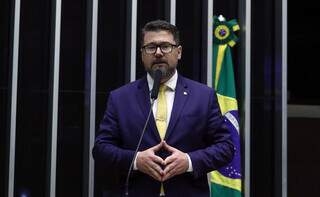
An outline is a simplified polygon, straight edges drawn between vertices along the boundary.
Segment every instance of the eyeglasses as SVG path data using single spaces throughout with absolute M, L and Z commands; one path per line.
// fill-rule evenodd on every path
M 149 44 L 142 47 L 142 48 L 145 52 L 147 54 L 155 54 L 158 48 L 158 46 L 163 54 L 167 54 L 172 52 L 173 47 L 177 47 L 178 45 L 173 44 L 169 43 L 163 43 L 158 45 L 154 44 Z

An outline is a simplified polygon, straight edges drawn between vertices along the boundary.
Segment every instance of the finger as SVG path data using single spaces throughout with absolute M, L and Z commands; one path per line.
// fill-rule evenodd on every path
M 154 157 L 152 158 L 154 162 L 160 164 L 161 165 L 165 165 L 165 162 L 161 157 L 154 155 Z
M 152 169 L 156 171 L 159 175 L 163 176 L 164 172 L 164 171 L 161 166 L 155 163 L 154 162 L 151 166 Z
M 143 162 L 139 167 L 138 169 L 142 172 L 152 177 L 157 180 L 161 180 L 162 175 L 160 175 L 154 168 L 153 170 L 152 163 L 153 162 Z
M 176 175 L 176 171 L 175 171 L 174 167 L 169 167 L 171 168 L 167 169 L 167 173 L 165 168 L 164 175 L 162 178 L 162 181 L 165 181 L 171 178 Z
M 170 171 L 174 170 L 175 166 L 174 162 L 173 164 L 172 162 L 171 164 L 166 166 L 163 173 L 166 174 L 171 173 L 169 172 L 173 173 Z
M 164 160 L 164 165 L 168 165 L 175 161 L 176 159 L 177 158 L 173 155 L 172 155 L 168 157 Z
M 177 150 L 178 149 L 176 149 L 173 147 L 169 145 L 164 141 L 163 142 L 163 147 L 167 150 L 171 152 L 173 152 Z
M 150 160 L 149 162 L 146 162 L 146 165 L 147 171 L 151 173 L 154 178 L 155 176 L 157 180 L 161 180 L 162 174 L 163 176 L 163 171 L 161 167 L 162 166 L 160 166 L 156 163 Z
M 153 168 L 149 168 L 148 172 L 146 173 L 155 179 L 159 181 L 163 180 L 162 179 L 162 176 L 154 169 Z
M 159 151 L 163 146 L 164 144 L 162 140 L 160 143 L 152 147 L 151 149 L 155 152 Z

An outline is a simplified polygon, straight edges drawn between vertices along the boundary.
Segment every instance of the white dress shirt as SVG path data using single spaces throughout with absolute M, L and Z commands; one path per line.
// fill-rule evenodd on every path
M 168 87 L 165 92 L 167 107 L 167 125 L 169 125 L 173 104 L 174 100 L 175 92 L 177 81 L 178 76 L 177 71 L 176 71 L 174 75 L 167 81 L 163 84 Z M 147 78 L 149 90 L 151 93 L 151 89 L 152 91 L 154 81 L 152 77 L 151 77 L 148 72 L 147 77 Z M 156 116 L 157 108 L 158 104 L 158 100 L 157 98 L 154 102 L 153 109 L 153 114 L 155 118 Z

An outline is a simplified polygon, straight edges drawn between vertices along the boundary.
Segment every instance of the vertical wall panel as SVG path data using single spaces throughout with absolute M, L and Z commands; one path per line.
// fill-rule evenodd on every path
M 50 30 L 50 22 L 51 5 L 49 0 L 21 0 L 20 40 L 19 53 L 19 67 L 17 101 L 16 141 L 15 168 L 15 183 L 14 187 L 15 191 L 15 196 L 29 195 L 30 196 L 45 196 L 46 182 L 48 174 L 47 169 L 47 144 L 48 126 L 49 72 Z
M 50 129 L 51 131 L 49 135 L 50 142 L 50 165 L 49 167 L 50 171 L 50 175 L 48 178 L 48 195 L 51 197 L 56 197 L 56 182 L 57 160 L 57 145 L 58 109 L 58 103 L 59 95 L 58 97 L 59 85 L 59 80 L 60 58 L 60 44 L 61 22 L 61 0 L 56 0 L 52 2 L 52 32 L 51 30 L 52 35 L 51 44 L 52 44 L 50 56 L 51 61 L 50 63 L 51 67 L 50 80 L 51 78 L 50 85 L 50 106 L 49 104 L 50 112 Z
M 176 21 L 176 0 L 170 0 L 170 23 L 175 25 Z
M 287 160 L 288 156 L 288 150 L 287 145 L 288 147 L 287 132 L 288 129 L 287 124 L 287 120 L 288 116 L 287 105 L 288 100 L 287 94 L 288 90 L 287 85 L 287 77 L 288 69 L 287 60 L 288 52 L 287 54 L 288 49 L 287 48 L 288 44 L 287 43 L 288 37 L 287 33 L 288 19 L 288 14 L 287 10 L 288 8 L 288 4 L 287 0 L 282 0 L 281 3 L 281 31 L 281 38 L 282 36 L 281 45 L 281 52 L 282 56 L 281 60 L 282 68 L 281 72 L 282 88 L 282 98 L 281 104 L 282 112 L 281 116 L 282 122 L 282 132 L 281 136 L 282 142 L 282 148 L 281 146 L 282 152 L 281 158 L 282 164 L 282 174 L 281 172 L 282 179 L 281 183 L 282 187 L 282 197 L 287 197 L 288 195 L 288 179 L 287 174 L 288 168 L 288 164 Z
M 262 1 L 258 2 L 252 2 L 252 31 L 251 58 L 252 62 L 251 77 L 251 97 L 251 111 L 252 115 L 251 122 L 251 182 L 252 188 L 251 192 L 252 196 L 257 196 L 266 197 L 271 196 L 278 197 L 283 195 L 282 190 L 282 174 L 283 134 L 287 131 L 283 131 L 283 112 L 283 99 L 286 95 L 282 95 L 284 86 L 283 80 L 283 68 L 287 66 L 282 64 L 285 57 L 283 57 L 283 26 L 282 5 L 281 1 Z
M 251 191 L 251 195 L 264 197 L 275 196 L 274 189 L 274 158 L 274 148 L 275 142 L 274 138 L 275 126 L 275 96 L 275 64 L 274 60 L 275 56 L 274 51 L 274 31 L 275 31 L 273 18 L 274 12 L 274 1 L 261 1 L 259 2 L 252 2 L 252 39 L 251 50 L 252 54 L 251 59 L 252 64 L 251 71 L 251 114 L 252 112 L 251 121 L 251 185 L 254 185 Z
M 0 24 L 1 28 L 0 33 L 0 110 L 0 170 L 0 174 L 3 176 L 0 176 L 0 196 L 5 196 L 6 194 L 8 179 L 8 171 L 9 135 L 9 121 L 10 113 L 9 115 L 10 99 L 9 95 L 10 89 L 10 76 L 10 63 L 13 60 L 10 60 L 10 56 L 12 48 L 12 37 L 10 33 L 10 25 L 12 28 L 12 20 L 13 16 L 12 9 L 12 1 L 6 0 L 0 1 Z
M 84 109 L 85 105 L 84 101 L 85 95 L 85 60 L 86 28 L 86 0 L 81 0 L 77 1 L 61 1 L 61 20 L 60 63 L 59 92 L 58 119 L 57 152 L 56 187 L 56 196 L 82 196 L 82 188 L 84 153 L 84 116 Z
M 16 141 L 16 137 L 17 103 L 17 99 L 18 77 L 18 66 L 19 54 L 19 50 L 20 16 L 20 11 L 21 5 L 20 0 L 15 0 L 13 7 L 13 25 L 11 26 L 12 30 L 13 37 L 12 46 L 12 50 L 10 50 L 12 53 L 12 67 L 10 75 L 11 79 L 11 83 L 10 85 L 11 89 L 10 96 L 11 94 L 10 100 L 11 98 L 10 107 L 10 126 L 9 124 L 10 130 L 9 154 L 8 179 L 8 189 L 7 193 L 9 197 L 12 197 L 14 194 L 15 172 L 15 163 Z
M 106 106 L 106 102 L 110 91 L 130 81 L 130 64 L 126 65 L 127 61 L 130 62 L 130 55 L 127 51 L 130 47 L 131 40 L 130 39 L 131 33 L 130 29 L 131 23 L 131 10 L 131 1 L 123 0 L 111 0 L 107 1 L 99 1 L 98 16 L 98 26 L 97 49 L 97 69 L 96 92 L 96 131 L 99 131 L 99 124 L 102 119 Z M 108 175 L 106 175 L 103 166 L 99 166 L 95 165 L 95 196 L 100 196 L 115 184 L 108 179 Z
M 242 134 L 241 138 L 242 148 L 242 161 L 243 179 L 243 183 L 242 187 L 243 191 L 245 197 L 250 197 L 251 184 L 251 169 L 250 165 L 251 151 L 251 107 L 250 102 L 251 104 L 251 0 L 246 0 L 239 3 L 239 11 L 240 39 L 239 66 L 238 70 L 239 74 L 238 80 L 239 90 L 239 108 L 241 120 L 241 124 Z
M 130 52 L 127 50 L 129 52 L 128 55 L 130 54 L 130 81 L 134 81 L 136 78 L 136 70 L 137 62 L 136 64 L 137 56 L 136 50 L 137 44 L 137 1 L 139 0 L 132 0 L 131 2 L 130 9 L 128 5 L 128 10 L 130 14 L 130 16 L 126 16 L 128 20 L 128 17 L 131 17 L 130 32 L 131 30 L 130 37 Z M 128 40 L 129 42 L 129 39 Z
M 185 76 L 200 82 L 206 83 L 207 79 L 207 74 L 202 71 L 207 69 L 206 49 L 207 47 L 207 43 L 202 41 L 207 39 L 207 7 L 203 5 L 205 5 L 205 1 L 192 0 L 187 3 L 182 0 L 176 0 L 176 25 L 180 31 L 180 37 L 182 48 L 182 58 L 179 63 L 177 68 L 179 73 Z
M 275 121 L 275 134 L 274 140 L 275 144 L 274 161 L 275 170 L 274 171 L 275 176 L 273 182 L 275 190 L 275 196 L 280 197 L 286 197 L 286 175 L 287 170 L 286 165 L 287 148 L 286 150 L 286 125 L 287 113 L 286 109 L 287 103 L 286 96 L 287 92 L 286 81 L 287 68 L 286 59 L 286 44 L 285 40 L 287 35 L 285 34 L 286 22 L 284 15 L 286 12 L 286 7 L 283 7 L 285 0 L 280 1 L 275 1 L 275 13 L 274 17 L 275 25 L 274 24 L 275 32 L 275 39 L 274 37 L 275 47 L 274 51 L 275 55 L 275 93 L 275 113 L 274 117 Z
M 85 126 L 84 141 L 84 153 L 83 184 L 83 196 L 90 197 L 94 197 L 94 163 L 93 158 L 91 152 L 94 145 L 95 139 L 95 128 L 96 96 L 96 78 L 97 36 L 98 10 L 98 0 L 87 0 L 87 6 L 86 29 L 86 35 L 85 68 L 85 118 L 84 122 Z
M 212 55 L 213 49 L 213 10 L 213 0 L 207 0 L 207 39 L 207 71 L 207 84 L 209 87 L 213 87 L 212 81 L 213 83 L 212 69 L 212 65 L 213 53 Z

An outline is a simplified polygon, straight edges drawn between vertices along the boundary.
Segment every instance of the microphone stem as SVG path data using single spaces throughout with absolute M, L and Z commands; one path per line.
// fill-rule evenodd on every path
M 131 172 L 133 167 L 134 161 L 136 157 L 138 151 L 142 141 L 145 131 L 149 121 L 152 111 L 155 99 L 151 99 L 151 106 L 146 120 L 145 124 L 143 128 L 143 130 L 140 136 L 139 141 L 136 148 L 135 153 L 134 151 L 134 156 L 130 164 L 130 165 L 126 179 L 125 188 L 125 196 L 129 196 L 129 180 Z

